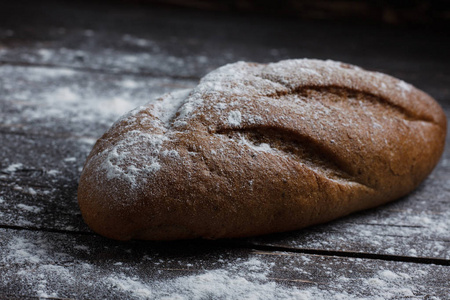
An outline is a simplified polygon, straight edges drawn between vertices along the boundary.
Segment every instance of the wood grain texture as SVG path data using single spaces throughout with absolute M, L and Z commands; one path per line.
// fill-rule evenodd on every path
M 146 9 L 140 7 L 110 6 L 106 14 L 103 5 L 94 5 L 48 1 L 38 7 L 24 0 L 4 4 L 0 20 L 2 44 L 0 59 L 6 62 L 44 64 L 101 70 L 176 76 L 199 77 L 224 64 L 241 60 L 263 62 L 271 62 L 283 59 L 305 57 L 340 60 L 380 71 L 392 70 L 395 77 L 402 73 L 408 77 L 400 77 L 415 84 L 436 79 L 445 76 L 448 81 L 449 75 L 445 71 L 449 64 L 446 54 L 450 48 L 450 38 L 443 33 L 430 31 L 425 28 L 412 30 L 394 27 L 358 26 L 328 22 L 315 22 L 267 16 L 263 18 L 253 16 L 198 12 L 188 12 L 150 7 Z M 409 79 L 420 74 L 428 74 L 416 81 Z M 66 18 L 68 14 L 81 16 L 77 18 Z
M 213 242 L 181 242 L 165 244 L 137 242 L 119 243 L 96 236 L 74 235 L 0 229 L 0 243 L 2 274 L 3 279 L 0 283 L 0 296 L 35 297 L 49 298 L 90 299 L 115 298 L 126 299 L 148 299 L 177 296 L 181 299 L 236 299 L 243 295 L 251 295 L 257 299 L 313 297 L 319 299 L 334 297 L 353 298 L 364 297 L 371 298 L 380 296 L 386 299 L 402 298 L 419 299 L 435 296 L 444 299 L 450 291 L 448 284 L 448 267 L 432 265 L 354 258 L 230 248 L 225 244 Z
M 183 1 L 179 0 L 116 0 L 128 3 L 153 4 L 168 5 L 178 7 L 185 7 L 204 10 L 219 11 L 242 12 L 287 16 L 295 16 L 309 19 L 332 20 L 344 20 L 352 22 L 365 23 L 369 22 L 386 23 L 399 25 L 412 24 L 443 26 L 448 25 L 448 14 L 450 7 L 445 1 L 415 1 L 406 3 L 393 1 L 378 1 L 344 0 L 340 1 L 332 0 L 322 0 L 313 2 L 305 0 L 283 0 L 274 2 L 270 1 L 240 0 L 224 0 L 220 1 L 202 0 Z
M 196 81 L 139 77 L 128 75 L 111 75 L 69 70 L 34 67 L 2 66 L 0 70 L 5 83 L 2 90 L 4 110 L 0 112 L 2 119 L 0 140 L 5 147 L 1 154 L 0 176 L 2 204 L 2 225 L 44 229 L 88 232 L 81 218 L 76 200 L 76 188 L 81 169 L 94 141 L 119 116 L 121 110 L 144 104 L 149 98 L 168 91 L 193 86 Z M 450 154 L 447 149 L 439 166 L 425 183 L 414 193 L 402 201 L 323 226 L 298 232 L 256 239 L 255 243 L 298 248 L 337 250 L 426 257 L 450 258 L 448 222 L 449 218 L 447 188 Z M 18 164 L 22 164 L 15 169 L 7 171 L 9 167 Z

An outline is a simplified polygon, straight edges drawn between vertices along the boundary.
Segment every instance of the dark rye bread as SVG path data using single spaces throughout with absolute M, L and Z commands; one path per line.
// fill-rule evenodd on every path
M 359 210 L 370 208 L 396 199 L 409 193 L 432 171 L 443 151 L 446 132 L 446 118 L 440 106 L 427 94 L 402 81 L 380 73 L 366 71 L 357 67 L 337 62 L 302 59 L 283 61 L 271 64 L 237 63 L 222 67 L 205 76 L 195 89 L 166 95 L 152 103 L 133 111 L 119 120 L 98 141 L 88 158 L 81 176 L 78 192 L 79 204 L 85 221 L 96 232 L 110 238 L 121 240 L 135 239 L 166 240 L 195 238 L 199 237 L 212 239 L 250 236 L 297 229 L 337 218 Z

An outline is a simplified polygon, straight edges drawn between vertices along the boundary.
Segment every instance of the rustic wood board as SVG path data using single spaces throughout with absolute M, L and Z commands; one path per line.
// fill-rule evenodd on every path
M 446 32 L 432 31 L 425 28 L 406 29 L 397 27 L 384 27 L 347 23 L 306 22 L 295 18 L 257 17 L 249 15 L 234 15 L 176 10 L 145 8 L 138 6 L 109 6 L 47 1 L 38 6 L 29 1 L 22 0 L 4 4 L 0 14 L 0 33 L 1 43 L 0 60 L 11 63 L 28 63 L 87 68 L 91 70 L 199 78 L 209 71 L 224 64 L 240 60 L 266 62 L 289 58 L 311 57 L 340 60 L 373 69 L 387 71 L 421 87 L 422 82 L 448 82 L 450 76 L 447 71 L 449 64 L 450 38 Z
M 0 283 L 0 297 L 4 299 L 9 297 L 55 299 L 162 299 L 243 299 L 328 299 L 332 298 L 399 299 L 430 299 L 434 296 L 444 299 L 449 295 L 448 276 L 448 267 L 441 266 L 355 258 L 231 248 L 217 242 L 188 242 L 163 244 L 138 242 L 120 243 L 93 236 L 0 229 L 0 244 L 2 276 Z
M 132 75 L 119 75 L 78 71 L 65 68 L 31 67 L 0 65 L 0 74 L 2 81 L 0 88 L 1 109 L 0 114 L 1 119 L 0 130 L 6 133 L 21 133 L 27 136 L 50 136 L 59 137 L 98 138 L 119 116 L 132 109 L 148 102 L 167 92 L 194 87 L 198 81 L 181 79 L 144 77 Z
M 448 177 L 449 171 L 447 151 L 446 156 L 439 167 L 416 192 L 406 198 L 388 205 L 361 213 L 321 226 L 295 232 L 253 239 L 255 243 L 289 247 L 367 252 L 396 255 L 450 258 L 449 217 L 448 205 L 449 199 Z M 76 200 L 77 181 L 85 158 L 92 145 L 85 142 L 85 138 L 28 137 L 17 134 L 0 134 L 0 140 L 3 145 L 15 146 L 0 154 L 2 169 L 0 176 L 1 225 L 52 230 L 88 231 L 81 219 Z
M 0 183 L 3 187 L 0 196 L 4 200 L 0 204 L 2 216 L 1 225 L 52 230 L 79 231 L 89 231 L 82 221 L 76 201 L 77 182 L 85 159 L 95 141 L 119 115 L 166 92 L 196 86 L 194 80 L 149 77 L 119 74 L 108 74 L 42 67 L 0 66 L 0 76 L 4 79 L 0 92 L 3 98 L 1 115 L 3 122 L 0 126 L 0 142 L 6 146 L 0 156 Z M 437 169 L 415 193 L 398 202 L 322 226 L 287 234 L 251 239 L 250 243 L 263 244 L 281 247 L 367 252 L 381 254 L 450 259 L 450 222 L 448 177 L 450 166 L 450 152 L 447 151 Z

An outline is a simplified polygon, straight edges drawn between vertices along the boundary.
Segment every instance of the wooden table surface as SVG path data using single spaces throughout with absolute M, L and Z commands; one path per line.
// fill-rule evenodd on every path
M 349 216 L 327 224 L 293 232 L 238 240 L 165 242 L 117 242 L 97 236 L 83 223 L 76 199 L 77 182 L 85 159 L 95 141 L 121 114 L 164 93 L 194 87 L 202 76 L 221 65 L 239 60 L 265 62 L 304 57 L 339 60 L 396 76 L 426 91 L 441 103 L 448 116 L 450 109 L 450 33 L 438 28 L 405 28 L 358 24 L 309 21 L 267 16 L 237 15 L 118 4 L 47 1 L 11 1 L 0 6 L 0 299 L 343 299 L 450 299 L 450 152 L 447 148 L 438 166 L 423 184 L 410 195 L 393 203 Z

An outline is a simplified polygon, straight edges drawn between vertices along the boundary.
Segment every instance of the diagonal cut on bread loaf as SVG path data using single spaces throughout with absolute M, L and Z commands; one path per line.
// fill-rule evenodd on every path
M 205 76 L 194 90 L 168 94 L 123 116 L 99 139 L 88 157 L 79 182 L 78 199 L 84 221 L 96 232 L 107 237 L 120 240 L 136 239 L 163 240 L 198 238 L 214 239 L 251 236 L 297 229 L 329 221 L 356 211 L 373 207 L 402 197 L 416 188 L 433 169 L 443 152 L 447 122 L 441 107 L 427 94 L 402 81 L 380 73 L 366 71 L 358 67 L 338 62 L 301 59 L 268 64 L 260 64 L 240 62 L 222 67 Z

